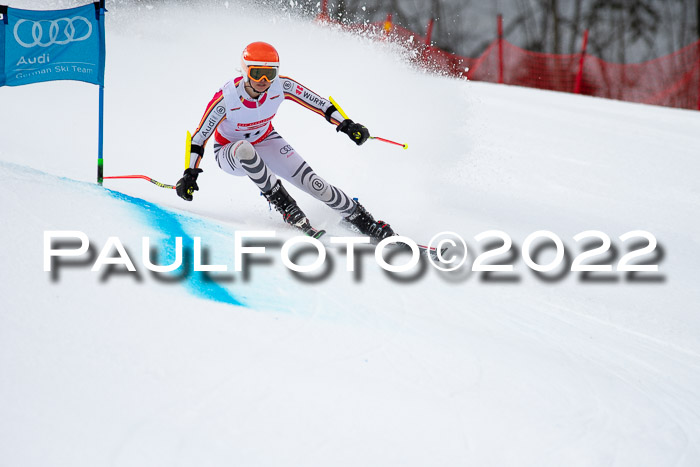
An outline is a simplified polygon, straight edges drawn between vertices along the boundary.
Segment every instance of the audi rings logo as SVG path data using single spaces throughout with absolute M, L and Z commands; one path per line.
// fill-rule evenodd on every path
M 89 38 L 92 32 L 92 25 L 89 20 L 81 16 L 69 18 L 61 18 L 54 20 L 44 20 L 34 21 L 23 19 L 18 20 L 14 28 L 14 36 L 17 43 L 23 47 L 30 48 L 37 46 L 42 47 L 48 47 L 52 45 L 64 45 L 73 42 L 83 41 Z M 83 25 L 87 26 L 87 30 L 83 31 L 85 29 Z M 81 29 L 80 33 L 76 29 Z
M 290 146 L 292 145 L 284 145 L 280 150 L 280 154 L 283 155 L 284 155 L 290 152 L 291 151 L 293 151 L 293 148 Z

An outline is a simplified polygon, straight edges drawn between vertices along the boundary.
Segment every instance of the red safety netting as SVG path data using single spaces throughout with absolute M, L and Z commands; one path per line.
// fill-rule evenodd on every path
M 606 62 L 594 56 L 586 55 L 583 66 L 583 73 L 581 93 L 591 95 L 627 101 L 681 108 L 700 110 L 699 92 L 700 88 L 700 41 L 669 55 L 638 64 L 616 64 Z
M 494 41 L 481 56 L 477 65 L 469 72 L 468 79 L 498 82 L 500 62 L 502 64 L 503 83 L 549 90 L 568 92 L 574 92 L 578 63 L 581 56 L 573 55 L 560 55 L 533 53 L 515 46 L 505 40 L 501 42 L 502 52 L 499 52 L 499 41 Z
M 411 49 L 414 60 L 430 70 L 456 77 L 465 77 L 471 80 L 508 84 L 550 90 L 583 94 L 626 101 L 688 109 L 700 110 L 700 40 L 669 55 L 638 64 L 619 64 L 607 62 L 590 54 L 547 54 L 528 51 L 514 45 L 505 40 L 494 40 L 477 59 L 456 55 L 426 44 L 426 38 L 407 29 L 387 21 L 343 27 L 370 35 L 380 40 L 389 40 Z

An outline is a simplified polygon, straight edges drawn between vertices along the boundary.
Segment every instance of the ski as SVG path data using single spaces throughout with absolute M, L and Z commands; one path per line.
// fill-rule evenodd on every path
M 420 251 L 427 256 L 429 256 L 435 260 L 442 262 L 444 258 L 444 255 L 447 250 L 447 247 L 442 248 L 438 253 L 437 247 L 430 247 L 426 245 L 418 244 L 417 245 Z M 356 234 L 362 235 L 358 228 L 350 223 L 342 219 L 339 223 L 342 227 Z M 392 244 L 394 248 L 403 248 L 410 249 L 410 247 L 406 244 L 400 242 Z M 376 239 L 373 239 L 370 237 L 372 243 L 377 244 Z
M 444 255 L 447 250 L 447 247 L 442 248 L 438 253 L 437 247 L 430 247 L 423 245 L 418 244 L 419 249 L 436 260 L 442 262 L 444 258 Z
M 318 239 L 323 236 L 326 232 L 325 230 L 320 229 L 316 229 L 309 224 L 305 225 L 307 226 L 302 226 L 297 228 L 300 230 L 305 234 L 313 238 Z
M 420 252 L 434 259 L 434 260 L 442 262 L 444 255 L 447 250 L 447 246 L 438 251 L 436 247 L 431 247 L 421 244 L 417 244 Z M 399 242 L 392 245 L 397 248 L 410 249 L 410 246 L 404 243 Z
M 438 252 L 437 248 L 419 244 L 417 243 L 419 251 L 424 254 L 431 257 L 436 261 L 443 262 L 445 253 L 447 250 L 447 246 Z M 354 233 L 362 235 L 358 228 L 353 225 L 349 222 L 343 219 L 339 223 L 342 227 Z M 393 243 L 394 248 L 411 248 L 407 244 L 399 242 L 400 243 Z M 370 237 L 370 241 L 375 244 L 378 242 Z

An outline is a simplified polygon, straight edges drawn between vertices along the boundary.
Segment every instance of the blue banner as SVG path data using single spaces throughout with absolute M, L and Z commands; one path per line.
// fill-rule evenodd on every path
M 104 14 L 97 3 L 71 9 L 46 11 L 25 10 L 3 7 L 0 12 L 4 16 L 0 22 L 0 85 L 16 86 L 45 81 L 62 80 L 76 80 L 104 86 L 105 43 Z

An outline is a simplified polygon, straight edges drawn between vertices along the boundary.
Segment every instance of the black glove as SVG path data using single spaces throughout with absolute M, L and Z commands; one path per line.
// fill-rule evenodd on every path
M 193 199 L 192 193 L 199 190 L 198 186 L 196 182 L 199 173 L 203 172 L 203 170 L 199 168 L 189 168 L 184 171 L 183 177 L 176 183 L 176 191 L 178 196 L 187 201 L 192 201 Z
M 370 136 L 368 129 L 364 126 L 349 119 L 345 119 L 344 121 L 337 126 L 336 131 L 346 133 L 350 138 L 353 141 L 358 145 L 362 145 Z

